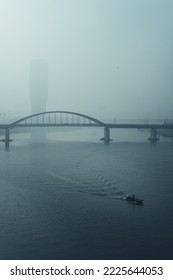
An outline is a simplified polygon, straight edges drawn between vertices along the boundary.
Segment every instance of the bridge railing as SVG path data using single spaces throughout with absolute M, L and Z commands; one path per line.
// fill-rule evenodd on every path
M 104 120 L 105 123 L 120 124 L 140 124 L 138 125 L 143 124 L 153 124 L 157 125 L 164 124 L 173 124 L 173 120 L 171 119 L 146 119 L 148 118 L 144 119 L 121 119 L 116 118 L 112 119 L 108 119 Z

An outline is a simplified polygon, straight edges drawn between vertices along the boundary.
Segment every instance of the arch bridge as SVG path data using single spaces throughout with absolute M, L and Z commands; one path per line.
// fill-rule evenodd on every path
M 104 127 L 104 137 L 100 140 L 102 140 L 106 143 L 109 143 L 110 139 L 109 134 L 109 129 L 108 129 L 106 124 L 103 122 L 97 119 L 87 115 L 75 112 L 65 111 L 48 111 L 30 115 L 20 119 L 8 125 L 0 125 L 0 128 L 4 128 L 5 130 L 5 139 L 1 140 L 1 141 L 5 142 L 5 147 L 9 149 L 9 144 L 12 140 L 10 138 L 10 129 L 16 128 L 33 127 Z
M 27 116 L 16 121 L 10 124 L 0 124 L 0 129 L 5 129 L 5 139 L 1 140 L 0 141 L 5 142 L 5 147 L 9 149 L 9 144 L 12 140 L 10 138 L 10 129 L 16 128 L 31 127 L 104 127 L 104 135 L 101 139 L 104 143 L 108 143 L 111 141 L 110 136 L 110 128 L 122 128 L 145 129 L 150 130 L 150 138 L 147 139 L 155 143 L 159 140 L 157 136 L 157 129 L 173 129 L 173 123 L 152 124 L 150 123 L 141 124 L 131 123 L 105 123 L 97 119 L 90 116 L 79 113 L 67 111 L 49 111 L 47 112 L 43 112 Z

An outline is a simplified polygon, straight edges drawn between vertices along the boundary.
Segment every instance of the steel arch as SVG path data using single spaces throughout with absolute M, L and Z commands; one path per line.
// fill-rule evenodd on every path
M 104 127 L 102 126 L 106 126 L 106 124 L 99 120 L 84 114 L 79 113 L 75 112 L 67 111 L 45 111 L 47 112 L 42 112 L 30 115 L 20 119 L 14 122 L 9 125 L 10 127 L 14 127 L 20 123 L 29 119 L 33 119 L 31 118 L 39 116 L 41 115 L 52 114 L 66 114 L 79 116 L 94 122 L 99 126 Z

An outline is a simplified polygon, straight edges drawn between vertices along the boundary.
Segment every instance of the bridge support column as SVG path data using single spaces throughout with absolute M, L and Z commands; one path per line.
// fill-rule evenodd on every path
M 11 142 L 10 137 L 10 131 L 8 127 L 6 127 L 5 130 L 5 139 L 4 140 L 5 144 L 5 148 L 8 149 L 9 149 L 9 143 Z
M 104 128 L 104 137 L 99 140 L 104 141 L 105 144 L 107 144 L 111 141 L 113 140 L 110 138 L 110 128 L 106 126 Z
M 150 138 L 147 139 L 152 143 L 158 143 L 156 142 L 160 139 L 158 138 L 157 137 L 157 129 L 155 128 L 151 128 L 150 134 Z
M 109 143 L 111 141 L 110 136 L 110 128 L 108 127 L 104 127 L 104 139 L 103 139 L 105 144 Z

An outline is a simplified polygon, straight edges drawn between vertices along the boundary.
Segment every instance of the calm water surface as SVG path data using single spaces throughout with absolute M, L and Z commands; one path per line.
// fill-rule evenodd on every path
M 157 145 L 153 145 L 144 140 L 124 142 L 124 138 L 120 141 L 116 141 L 108 145 L 95 141 L 91 132 L 90 139 L 78 141 L 74 137 L 73 141 L 56 141 L 57 135 L 52 134 L 45 143 L 32 143 L 23 135 L 16 135 L 9 151 L 5 151 L 2 142 L 0 148 L 0 259 L 173 259 L 173 143 L 161 141 Z M 134 193 L 144 200 L 144 206 L 130 204 L 123 200 L 124 195 Z

